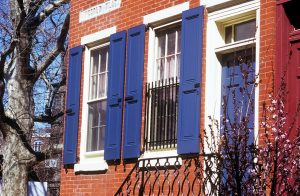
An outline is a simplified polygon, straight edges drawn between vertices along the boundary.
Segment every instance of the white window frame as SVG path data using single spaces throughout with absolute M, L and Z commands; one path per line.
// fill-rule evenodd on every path
M 148 35 L 149 35 L 148 48 L 148 57 L 147 78 L 147 82 L 150 82 L 155 81 L 155 58 L 156 54 L 155 53 L 155 44 L 157 43 L 155 39 L 156 39 L 155 30 L 159 29 L 172 24 L 181 22 L 181 16 L 182 12 L 188 10 L 189 8 L 189 2 L 187 2 L 168 8 L 149 14 L 143 17 L 144 19 L 144 24 L 148 26 L 149 26 Z
M 92 99 L 88 98 L 87 104 L 87 108 L 89 107 L 89 103 L 90 104 L 107 100 L 107 92 L 108 84 L 107 86 L 108 80 L 108 57 L 107 55 L 106 64 L 106 70 L 107 71 L 103 72 L 96 73 L 97 75 L 105 73 L 107 78 L 106 79 L 104 87 L 105 86 L 106 95 L 104 96 Z M 88 97 L 90 97 L 92 92 L 90 91 L 92 90 L 91 83 L 91 77 L 92 79 L 91 72 L 91 57 L 90 55 L 89 72 L 89 84 Z M 91 53 L 93 51 L 104 47 L 109 46 L 109 42 L 105 41 L 105 42 L 97 46 L 89 48 L 89 52 Z M 98 153 L 102 156 L 104 156 L 104 150 L 101 150 L 97 151 L 92 151 L 84 153 L 87 155 L 85 156 L 91 155 L 95 153 L 97 154 Z M 99 83 L 97 87 L 99 90 Z M 87 126 L 87 132 L 89 131 Z M 86 140 L 86 144 L 88 139 L 88 137 Z M 101 63 L 100 60 L 99 58 L 99 63 Z M 89 120 L 87 117 L 87 121 Z M 88 133 L 87 134 L 88 136 Z M 87 146 L 86 147 L 87 149 Z
M 94 171 L 103 171 L 108 169 L 108 165 L 104 159 L 104 150 L 100 151 L 86 152 L 87 144 L 88 122 L 88 110 L 89 94 L 90 72 L 91 64 L 90 66 L 91 58 L 91 50 L 95 49 L 105 45 L 105 44 L 109 44 L 109 39 L 110 35 L 116 33 L 116 28 L 114 25 L 113 27 L 105 29 L 101 31 L 85 36 L 81 38 L 81 44 L 85 46 L 84 56 L 83 77 L 83 85 L 82 102 L 81 106 L 82 110 L 80 135 L 81 133 L 80 146 L 80 159 L 79 163 L 75 164 L 74 169 L 75 172 Z
M 260 27 L 260 0 L 254 0 L 248 2 L 222 9 L 208 14 L 207 27 L 206 50 L 206 73 L 205 102 L 205 127 L 208 131 L 211 123 L 209 116 L 219 121 L 221 109 L 221 88 L 222 65 L 217 56 L 227 53 L 232 52 L 250 47 L 255 46 L 256 50 L 255 59 L 255 74 L 258 74 L 259 70 L 259 63 Z M 231 43 L 225 45 L 225 26 L 229 24 L 242 22 L 256 18 L 256 24 L 257 28 L 255 38 L 252 38 Z M 259 85 L 255 90 L 255 104 L 254 113 L 255 117 L 254 122 L 254 134 L 255 138 L 258 138 L 258 119 Z M 210 152 L 210 151 L 206 143 L 204 149 L 206 154 Z M 215 137 L 218 137 L 218 132 L 216 129 L 215 133 Z
M 154 38 L 151 39 L 152 43 L 154 41 L 153 55 L 152 64 L 148 64 L 148 70 L 151 70 L 152 68 L 152 76 L 148 78 L 151 79 L 149 82 L 159 81 L 160 80 L 160 76 L 158 75 L 157 62 L 155 62 L 159 59 L 158 56 L 157 50 L 158 48 L 158 37 L 155 35 L 157 34 L 156 31 L 160 31 L 161 29 L 163 32 L 165 27 L 167 32 L 167 28 L 173 25 L 179 25 L 181 30 L 181 24 L 180 24 L 182 20 L 180 19 L 158 26 L 152 27 L 152 29 L 154 32 Z M 166 68 L 166 59 L 171 55 L 167 55 L 168 43 L 168 41 L 166 41 L 165 46 L 165 52 L 164 57 L 160 57 L 162 60 L 162 58 L 165 60 L 164 65 Z M 175 58 L 175 64 L 176 64 L 177 64 L 177 57 L 178 53 L 177 51 L 178 47 L 178 43 L 176 41 L 175 46 L 175 50 L 174 54 Z M 178 69 L 177 65 L 176 65 L 175 66 L 174 70 L 176 71 Z M 178 33 L 176 33 L 176 36 L 175 38 L 177 41 L 178 37 Z M 162 78 L 166 79 L 165 76 Z M 178 78 L 180 77 L 178 76 L 177 76 Z M 180 50 L 180 52 L 179 55 L 181 52 Z
M 155 66 L 156 62 L 155 63 L 156 56 L 155 51 L 156 53 L 155 44 L 157 43 L 156 38 L 155 30 L 171 25 L 175 23 L 178 23 L 182 21 L 181 16 L 183 11 L 190 9 L 190 5 L 189 2 L 187 2 L 180 4 L 149 14 L 143 17 L 143 23 L 149 27 L 148 32 L 149 37 L 148 42 L 148 54 L 147 77 L 147 82 L 151 82 L 156 80 Z M 140 159 L 155 158 L 159 157 L 178 156 L 177 149 L 162 149 L 158 150 L 153 150 L 147 151 L 142 155 L 141 155 Z M 180 158 L 179 162 L 182 163 L 182 161 Z

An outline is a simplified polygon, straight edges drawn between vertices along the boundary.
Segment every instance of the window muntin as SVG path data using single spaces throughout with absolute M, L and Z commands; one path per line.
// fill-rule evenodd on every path
M 243 22 L 238 23 L 230 25 L 225 27 L 225 44 L 227 44 L 240 41 L 243 40 L 256 37 L 255 36 L 256 28 L 256 20 L 254 19 L 255 20 L 250 20 Z
M 155 51 L 156 74 L 155 78 L 158 80 L 173 78 L 179 77 L 180 58 L 181 44 L 180 42 L 181 38 L 181 28 L 179 24 L 178 24 L 173 25 L 169 26 L 171 27 L 158 29 L 154 32 L 156 33 L 155 46 L 156 46 Z
M 109 46 L 106 44 L 98 48 L 91 50 L 90 70 L 89 83 L 89 89 L 88 112 L 88 122 L 87 141 L 86 150 L 87 152 L 104 150 L 104 144 L 106 121 L 106 109 L 107 87 L 108 65 L 108 56 Z

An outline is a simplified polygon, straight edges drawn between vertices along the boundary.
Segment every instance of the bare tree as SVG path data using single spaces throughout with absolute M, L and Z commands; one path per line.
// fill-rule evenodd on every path
M 52 108 L 55 96 L 60 88 L 65 85 L 65 79 L 62 75 L 60 69 L 56 69 L 62 65 L 66 49 L 66 43 L 69 27 L 69 23 L 70 19 L 68 11 L 68 6 L 69 0 L 5 0 L 0 3 L 0 67 L 0 130 L 3 136 L 3 144 L 1 144 L 3 151 L 3 195 L 27 195 L 27 185 L 28 173 L 36 164 L 49 158 L 49 154 L 54 154 L 57 148 L 51 147 L 46 148 L 41 152 L 35 152 L 31 145 L 31 139 L 33 132 L 35 122 L 52 123 L 62 116 L 63 112 L 52 112 Z M 47 95 L 43 100 L 35 98 L 39 92 Z M 43 89 L 38 85 L 43 84 Z M 57 153 L 60 152 L 58 148 Z

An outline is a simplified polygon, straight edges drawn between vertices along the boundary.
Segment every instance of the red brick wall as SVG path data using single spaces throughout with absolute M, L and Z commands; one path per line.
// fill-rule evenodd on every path
M 71 0 L 71 9 L 70 38 L 69 48 L 70 48 L 80 45 L 81 37 L 94 33 L 113 26 L 117 26 L 117 32 L 139 25 L 143 23 L 143 16 L 184 2 L 190 2 L 190 8 L 199 6 L 199 0 L 122 0 L 121 8 L 81 23 L 79 23 L 79 12 L 86 9 L 104 2 L 107 0 L 92 0 L 88 1 L 78 0 Z M 78 195 L 105 195 L 109 196 L 115 193 L 130 171 L 134 164 L 127 164 L 125 171 L 123 163 L 116 166 L 112 164 L 106 172 L 99 174 L 94 173 L 88 174 L 75 174 L 73 169 L 66 169 L 62 168 L 61 173 L 61 195 L 69 196 Z M 148 53 L 147 49 L 148 47 L 148 33 L 146 33 L 145 46 L 144 83 L 147 81 L 147 61 Z M 77 150 L 79 158 L 80 146 L 80 129 L 79 129 Z M 79 128 L 81 127 L 82 106 L 80 107 L 79 122 Z M 82 76 L 81 89 L 81 94 L 83 91 L 83 78 Z M 201 120 L 203 121 L 204 111 L 202 111 Z M 204 108 L 204 97 L 202 100 L 202 108 Z M 205 74 L 205 69 L 203 69 L 203 77 Z M 143 107 L 143 118 L 144 116 L 144 105 Z M 204 93 L 204 84 L 202 87 Z M 82 101 L 82 93 L 80 98 Z M 201 127 L 203 128 L 203 122 Z
M 276 66 L 275 63 L 275 59 L 276 37 L 276 0 L 261 0 L 260 21 L 260 52 L 259 77 L 260 81 L 259 88 L 259 124 L 262 119 L 263 103 L 268 102 L 269 98 L 269 94 L 274 91 L 274 78 L 275 80 L 274 70 Z
M 92 0 L 88 1 L 78 0 L 71 0 L 71 7 L 70 42 L 69 47 L 71 48 L 80 44 L 81 37 L 94 33 L 116 25 L 118 31 L 126 30 L 143 22 L 143 16 L 187 1 L 185 0 L 122 0 L 121 8 L 81 23 L 79 23 L 79 11 L 80 11 L 101 3 L 105 0 Z M 126 165 L 126 171 L 122 163 L 116 166 L 112 165 L 106 172 L 99 174 L 93 174 L 85 175 L 81 174 L 75 175 L 73 169 L 62 169 L 61 176 L 61 195 L 113 195 L 119 187 L 133 166 L 133 164 Z M 262 114 L 262 103 L 268 99 L 268 94 L 272 91 L 273 85 L 273 74 L 275 59 L 275 20 L 276 0 L 261 0 L 260 33 L 260 66 L 259 75 L 261 82 L 259 88 L 259 113 Z M 204 120 L 205 74 L 205 49 L 203 52 L 203 77 L 202 94 L 201 129 L 204 128 L 203 124 Z M 146 32 L 145 49 L 145 63 L 144 82 L 146 82 L 147 73 L 148 41 L 148 35 Z M 190 0 L 190 8 L 199 6 L 199 0 Z M 206 45 L 206 24 L 204 27 L 203 49 Z M 78 147 L 77 153 L 80 153 L 80 130 L 79 128 Z M 79 127 L 81 127 L 81 109 L 80 112 L 80 118 Z M 207 17 L 205 15 L 205 22 Z M 82 93 L 82 84 L 81 91 Z

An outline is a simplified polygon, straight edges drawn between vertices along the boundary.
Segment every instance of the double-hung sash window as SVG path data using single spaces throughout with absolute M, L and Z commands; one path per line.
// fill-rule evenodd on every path
M 181 45 L 181 26 L 179 22 L 156 28 L 154 28 L 155 36 L 154 62 L 153 81 L 147 84 L 147 102 L 146 106 L 147 108 L 146 116 L 145 137 L 144 141 L 145 145 L 145 150 L 150 150 L 170 148 L 175 148 L 177 143 L 177 118 L 178 96 L 180 61 Z
M 109 47 L 107 44 L 100 47 L 91 50 L 90 68 L 89 83 L 88 108 L 88 130 L 86 148 L 86 152 L 96 151 L 100 151 L 104 150 L 105 129 L 106 125 L 106 107 L 107 91 L 108 59 L 108 55 Z

